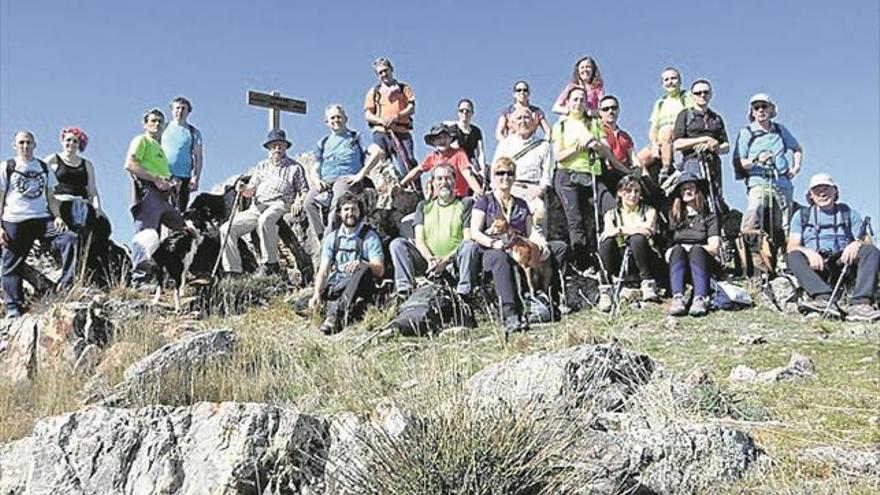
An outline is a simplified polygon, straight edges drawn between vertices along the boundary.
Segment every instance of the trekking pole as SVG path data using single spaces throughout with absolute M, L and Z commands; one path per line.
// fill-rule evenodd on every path
M 629 239 L 627 239 L 617 280 L 612 291 L 612 308 L 610 314 L 610 318 L 614 318 L 613 317 L 620 305 L 620 294 L 623 284 L 623 278 L 627 269 L 632 250 Z
M 211 279 L 214 280 L 216 276 L 222 260 L 223 253 L 229 241 L 233 222 L 239 207 L 241 193 L 241 189 L 238 188 L 240 177 L 233 183 L 236 190 L 230 216 L 227 222 L 228 226 L 227 231 L 221 243 L 220 250 L 214 264 L 211 274 Z
M 705 157 L 705 153 L 701 152 L 698 154 L 703 174 L 707 181 L 709 191 L 711 212 L 715 214 L 719 224 L 723 227 L 723 223 L 721 217 L 721 210 L 715 190 L 711 170 Z M 724 266 L 727 261 L 725 250 L 722 241 L 722 245 L 719 250 L 719 254 L 721 265 Z
M 849 265 L 845 263 L 834 287 L 828 302 L 825 308 L 822 313 L 821 317 L 822 319 L 826 318 L 830 311 L 832 306 L 835 305 L 839 295 L 840 288 L 842 287 L 842 283 L 846 275 Z

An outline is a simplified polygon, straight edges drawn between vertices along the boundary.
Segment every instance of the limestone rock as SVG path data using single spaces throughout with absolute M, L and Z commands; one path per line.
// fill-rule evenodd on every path
M 231 357 L 234 351 L 236 339 L 231 329 L 220 329 L 196 333 L 164 346 L 127 368 L 122 382 L 118 384 L 108 396 L 103 398 L 95 397 L 88 402 L 98 401 L 101 405 L 110 406 L 130 405 L 147 390 L 168 380 L 187 380 L 193 371 Z
M 17 383 L 25 381 L 33 377 L 37 369 L 37 349 L 42 322 L 39 318 L 31 315 L 27 315 L 6 322 L 5 327 L 0 335 L 0 349 L 0 377 L 7 382 Z
M 742 365 L 739 365 L 732 370 L 729 376 L 729 380 L 733 381 L 748 382 L 756 382 L 766 384 L 772 384 L 783 380 L 787 380 L 805 378 L 815 375 L 816 369 L 812 361 L 807 357 L 797 353 L 793 353 L 787 365 L 762 372 L 757 371 Z
M 301 493 L 301 488 L 317 479 L 322 467 L 311 454 L 320 447 L 325 430 L 323 422 L 293 410 L 258 404 L 223 403 L 219 404 L 200 403 L 190 407 L 175 408 L 156 406 L 133 410 L 91 407 L 75 412 L 42 420 L 36 426 L 32 436 L 0 447 L 0 493 L 48 494 L 53 493 L 97 494 L 119 493 L 136 494 L 172 493 L 176 494 Z
M 549 411 L 562 412 L 586 407 L 589 403 L 596 411 L 613 411 L 621 408 L 627 397 L 650 379 L 656 365 L 648 356 L 627 351 L 613 345 L 588 345 L 550 353 L 541 353 L 517 357 L 507 361 L 491 365 L 471 377 L 467 383 L 469 403 L 478 408 L 495 408 L 528 409 L 534 412 Z
M 847 449 L 839 447 L 830 446 L 807 449 L 803 452 L 806 456 L 820 461 L 829 463 L 839 470 L 849 474 L 864 474 L 880 476 L 880 450 L 868 451 Z

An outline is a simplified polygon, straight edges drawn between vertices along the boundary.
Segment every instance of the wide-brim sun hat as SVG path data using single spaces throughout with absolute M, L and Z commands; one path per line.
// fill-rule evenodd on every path
M 263 147 L 269 149 L 272 144 L 280 141 L 286 143 L 288 149 L 292 146 L 292 143 L 287 139 L 285 131 L 281 129 L 276 129 L 269 131 L 266 142 L 264 142 Z
M 454 137 L 454 134 L 445 123 L 438 123 L 431 127 L 430 131 L 424 136 L 424 140 L 427 145 L 431 146 L 435 146 L 434 141 L 435 143 L 436 138 L 443 134 L 447 134 L 450 138 Z

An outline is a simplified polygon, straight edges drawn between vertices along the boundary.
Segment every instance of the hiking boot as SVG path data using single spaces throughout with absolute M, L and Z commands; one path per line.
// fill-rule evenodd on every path
M 852 321 L 871 322 L 880 321 L 880 310 L 874 308 L 867 303 L 850 305 L 847 311 L 846 321 Z
M 611 295 L 612 290 L 612 286 L 608 285 L 600 285 L 599 290 L 599 296 L 598 301 L 596 307 L 599 311 L 605 313 L 610 312 L 613 306 L 613 301 Z
M 704 316 L 708 313 L 707 302 L 707 298 L 704 296 L 694 296 L 688 315 L 696 317 Z
M 281 274 L 281 268 L 279 263 L 265 263 L 260 266 L 257 271 L 255 275 L 264 277 L 277 274 Z
M 15 319 L 21 317 L 21 311 L 16 307 L 7 307 L 6 310 L 6 319 Z
M 505 332 L 509 333 L 516 332 L 522 329 L 522 325 L 519 316 L 515 314 L 509 314 L 504 318 L 503 325 Z
M 320 324 L 319 330 L 326 335 L 331 335 L 337 333 L 339 330 L 339 324 L 337 315 L 333 313 L 328 313 L 325 319 L 321 325 Z
M 640 285 L 641 297 L 642 302 L 655 302 L 659 301 L 659 297 L 656 288 L 656 284 L 655 280 L 651 279 L 642 280 Z
M 675 294 L 672 299 L 668 312 L 669 316 L 684 316 L 687 312 L 684 296 L 683 294 Z

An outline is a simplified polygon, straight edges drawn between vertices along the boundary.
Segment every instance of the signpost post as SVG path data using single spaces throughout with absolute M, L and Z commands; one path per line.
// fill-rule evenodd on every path
M 273 130 L 280 129 L 280 112 L 284 111 L 301 114 L 306 114 L 307 110 L 307 105 L 305 101 L 286 97 L 282 97 L 278 91 L 273 91 L 270 93 L 265 93 L 249 90 L 247 93 L 247 103 L 250 105 L 269 109 L 269 131 Z

